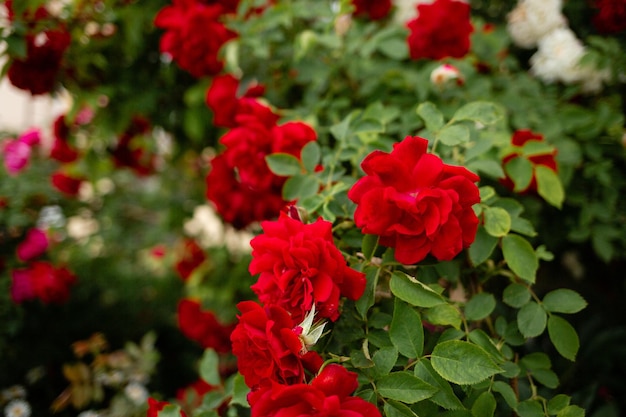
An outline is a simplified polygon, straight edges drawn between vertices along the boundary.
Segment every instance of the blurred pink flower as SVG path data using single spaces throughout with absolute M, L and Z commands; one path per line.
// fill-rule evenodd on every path
M 17 139 L 10 139 L 5 142 L 2 147 L 5 168 L 10 175 L 16 175 L 27 166 L 31 155 L 31 150 L 32 146 L 37 145 L 40 141 L 40 131 L 36 129 L 32 129 L 25 132 Z
M 43 254 L 48 247 L 49 242 L 45 232 L 41 229 L 33 228 L 28 231 L 25 238 L 17 247 L 17 256 L 20 261 L 25 262 L 33 259 Z

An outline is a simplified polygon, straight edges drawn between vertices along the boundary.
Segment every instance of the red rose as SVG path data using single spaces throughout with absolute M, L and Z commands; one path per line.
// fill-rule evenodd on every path
M 48 247 L 48 239 L 44 231 L 36 228 L 28 230 L 24 240 L 17 245 L 17 256 L 20 261 L 25 262 L 44 254 Z
M 274 124 L 277 118 L 273 113 L 270 108 L 259 103 L 255 98 L 261 96 L 264 91 L 264 87 L 259 85 L 250 86 L 241 96 L 237 93 L 240 86 L 239 82 L 232 74 L 225 74 L 214 78 L 211 85 L 207 91 L 206 98 L 206 102 L 209 108 L 213 111 L 214 115 L 213 124 L 219 127 L 233 127 L 237 126 L 236 117 L 239 114 L 255 114 L 258 112 L 267 112 L 266 116 L 258 115 L 262 118 L 275 117 L 271 124 Z
M 170 404 L 169 402 L 165 401 L 158 401 L 151 397 L 148 400 L 148 408 L 147 412 L 146 417 L 158 417 L 159 411 L 163 410 L 166 406 Z M 187 417 L 185 413 L 181 409 L 180 416 L 183 417 Z
M 464 248 L 468 247 L 474 240 L 478 223 L 478 219 L 471 207 L 480 201 L 478 189 L 474 183 L 480 178 L 463 167 L 447 165 L 436 155 L 427 153 L 428 140 L 410 136 L 395 145 L 391 153 L 376 151 L 367 156 L 361 165 L 366 175 L 357 182 L 348 193 L 348 197 L 358 205 L 354 216 L 356 224 L 364 233 L 378 235 L 382 245 L 395 248 L 395 259 L 404 264 L 411 264 L 421 261 L 430 253 L 439 260 L 451 260 Z
M 56 172 L 52 174 L 51 179 L 52 185 L 59 191 L 70 196 L 75 196 L 79 193 L 80 186 L 84 180 L 81 178 L 69 176 L 61 172 Z
M 75 283 L 76 278 L 67 268 L 57 268 L 46 262 L 37 261 L 31 263 L 27 268 L 23 269 L 14 270 L 12 274 L 12 280 L 11 295 L 14 302 L 19 303 L 30 299 L 39 298 L 44 304 L 55 303 L 59 304 L 66 302 L 70 294 L 69 287 Z
M 54 139 L 53 145 L 50 154 L 51 158 L 63 163 L 69 163 L 75 161 L 79 155 L 75 149 L 69 145 L 68 141 L 70 133 L 70 129 L 66 122 L 65 115 L 61 115 L 56 118 L 53 125 Z
M 356 373 L 350 372 L 340 365 L 330 364 L 323 369 L 320 374 L 309 384 L 298 384 L 286 386 L 275 383 L 256 392 L 252 392 L 248 397 L 251 407 L 251 417 L 272 417 L 276 416 L 287 417 L 321 416 L 336 417 L 381 417 L 380 412 L 377 407 L 361 398 L 349 396 L 358 386 Z
M 366 16 L 372 20 L 379 20 L 384 18 L 388 15 L 392 5 L 391 0 L 352 0 L 355 10 L 354 14 L 357 16 Z
M 417 4 L 418 16 L 406 23 L 410 31 L 408 41 L 411 59 L 427 58 L 436 60 L 448 57 L 461 58 L 467 54 L 470 48 L 470 35 L 473 31 L 473 27 L 470 21 L 470 7 L 468 3 L 455 0 L 436 0 L 431 4 Z
M 595 0 L 595 6 L 598 10 L 597 14 L 593 17 L 593 24 L 597 31 L 604 34 L 614 34 L 626 30 L 626 1 L 622 0 Z
M 203 250 L 194 239 L 186 238 L 183 241 L 179 251 L 178 252 L 178 258 L 174 266 L 180 277 L 185 281 L 189 278 L 193 271 L 197 268 L 206 260 L 206 256 Z
M 237 306 L 242 313 L 239 317 L 239 321 L 231 336 L 233 354 L 237 357 L 238 368 L 248 386 L 255 389 L 262 385 L 266 385 L 275 382 L 283 384 L 297 384 L 305 381 L 305 369 L 316 373 L 322 362 L 321 357 L 315 352 L 307 351 L 302 341 L 294 329 L 297 325 L 287 311 L 278 306 L 262 307 L 253 301 L 242 301 Z
M 512 137 L 512 144 L 514 148 L 513 152 L 504 157 L 502 163 L 504 167 L 512 160 L 518 157 L 526 158 L 532 164 L 532 177 L 527 187 L 519 191 L 520 193 L 537 192 L 537 182 L 535 173 L 536 167 L 540 165 L 547 167 L 556 172 L 557 172 L 557 166 L 555 158 L 558 150 L 554 149 L 544 150 L 542 153 L 529 156 L 523 156 L 523 148 L 525 144 L 530 144 L 534 142 L 543 142 L 545 138 L 540 134 L 527 129 L 524 129 L 515 131 Z M 501 184 L 514 191 L 515 185 L 507 173 L 507 177 L 501 180 Z
M 137 175 L 144 176 L 153 173 L 155 169 L 156 157 L 154 153 L 148 150 L 143 144 L 145 136 L 149 134 L 151 127 L 148 120 L 140 116 L 135 116 L 128 127 L 120 136 L 117 145 L 111 152 L 114 162 L 117 167 L 127 167 L 133 170 Z
M 279 219 L 273 222 L 262 222 L 264 233 L 255 237 L 251 242 L 253 258 L 249 267 L 250 274 L 260 274 L 257 282 L 251 287 L 264 305 L 278 305 L 289 312 L 295 322 L 299 323 L 312 308 L 314 303 L 318 317 L 328 318 L 334 322 L 339 316 L 339 305 L 341 295 L 353 300 L 358 299 L 364 291 L 366 282 L 364 274 L 356 271 L 347 266 L 345 259 L 334 243 L 332 233 L 332 223 L 319 218 L 315 223 L 305 224 L 298 220 L 292 219 L 282 212 Z
M 219 323 L 214 313 L 210 311 L 202 311 L 201 306 L 199 302 L 191 299 L 182 299 L 178 305 L 178 324 L 181 331 L 185 336 L 194 341 L 199 343 L 204 348 L 212 348 L 216 351 L 222 353 L 229 352 L 231 347 L 230 338 L 234 326 L 226 326 Z
M 173 0 L 173 5 L 164 7 L 157 15 L 154 22 L 156 26 L 166 30 L 160 41 L 160 52 L 169 54 L 180 67 L 198 78 L 204 76 L 217 74 L 223 69 L 223 63 L 219 59 L 218 54 L 221 47 L 229 40 L 236 37 L 235 33 L 226 28 L 219 20 L 224 10 L 220 4 L 208 5 L 198 0 Z

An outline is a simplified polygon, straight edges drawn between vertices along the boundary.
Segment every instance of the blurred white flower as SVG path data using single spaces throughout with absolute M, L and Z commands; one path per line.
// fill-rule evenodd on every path
M 4 412 L 6 417 L 29 417 L 31 414 L 31 408 L 28 402 L 20 399 L 16 399 L 9 402 L 5 408 Z
M 25 398 L 27 393 L 25 388 L 21 385 L 14 385 L 10 387 L 3 390 L 0 394 L 0 402 L 6 402 L 15 399 L 21 398 Z
M 87 410 L 82 412 L 76 417 L 100 417 L 101 415 L 101 414 L 93 410 Z
M 147 390 L 144 385 L 135 382 L 131 382 L 125 387 L 124 392 L 126 396 L 130 399 L 132 403 L 136 405 L 140 405 L 146 402 L 148 398 L 149 394 Z
M 507 17 L 508 22 L 507 29 L 514 43 L 519 46 L 525 48 L 532 48 L 536 46 L 540 40 L 555 29 L 565 27 L 567 22 L 566 19 L 561 12 L 562 8 L 562 0 L 520 0 L 515 8 L 511 11 Z
M 545 82 L 550 83 L 557 81 L 562 81 L 566 83 L 573 83 L 581 80 L 581 69 L 578 64 L 580 60 L 585 53 L 585 47 L 572 31 L 568 28 L 559 28 L 551 32 L 540 40 L 538 50 L 530 59 L 531 67 L 531 73 Z
M 450 81 L 455 80 L 457 85 L 463 85 L 464 81 L 463 75 L 461 73 L 456 67 L 450 64 L 442 64 L 433 70 L 430 75 L 430 82 L 439 87 L 446 85 Z

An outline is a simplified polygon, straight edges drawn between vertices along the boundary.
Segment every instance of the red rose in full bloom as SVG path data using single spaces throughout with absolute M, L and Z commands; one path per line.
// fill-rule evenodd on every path
M 70 294 L 69 287 L 75 283 L 76 277 L 67 269 L 63 267 L 57 268 L 47 262 L 37 261 L 31 263 L 27 268 L 12 270 L 12 276 L 11 297 L 15 303 L 19 303 L 36 298 L 40 299 L 44 304 L 55 303 L 62 303 L 66 302 Z
M 45 232 L 41 229 L 33 228 L 28 231 L 23 241 L 18 244 L 16 252 L 17 252 L 17 256 L 20 261 L 25 262 L 33 259 L 45 253 L 48 247 L 48 239 Z
M 241 313 L 238 324 L 231 335 L 232 351 L 237 358 L 239 372 L 243 375 L 246 385 L 254 389 L 275 382 L 283 384 L 297 384 L 305 381 L 305 368 L 311 372 L 317 372 L 322 363 L 321 357 L 315 352 L 307 351 L 295 328 L 299 324 L 294 321 L 287 311 L 278 306 L 262 307 L 253 301 L 242 301 L 237 306 Z
M 159 411 L 163 410 L 166 406 L 170 404 L 169 402 L 165 401 L 159 401 L 154 399 L 151 396 L 148 400 L 148 408 L 147 412 L 146 417 L 158 417 Z M 183 417 L 188 417 L 181 409 L 180 416 Z
M 157 14 L 154 22 L 157 27 L 166 30 L 161 39 L 160 44 L 160 52 L 169 54 L 179 66 L 197 78 L 204 76 L 217 74 L 223 69 L 223 63 L 218 56 L 219 50 L 227 41 L 236 37 L 235 33 L 225 27 L 220 18 L 225 11 L 221 4 L 207 4 L 199 0 L 173 0 L 173 4 L 165 7 Z
M 70 176 L 62 172 L 59 171 L 52 174 L 51 178 L 51 182 L 54 187 L 59 191 L 70 196 L 75 196 L 79 193 L 80 186 L 84 180 L 83 178 L 75 177 Z
M 380 412 L 376 406 L 359 397 L 350 396 L 358 386 L 357 374 L 349 371 L 337 364 L 330 364 L 323 369 L 310 385 L 303 383 L 286 386 L 275 383 L 256 392 L 252 392 L 248 397 L 251 407 L 251 417 L 293 417 L 316 416 L 341 417 L 381 417 Z
M 470 21 L 470 7 L 468 3 L 456 0 L 436 0 L 431 4 L 417 4 L 418 16 L 406 23 L 410 31 L 408 41 L 411 59 L 427 58 L 437 60 L 447 57 L 461 58 L 467 54 L 470 48 L 470 35 L 473 31 L 473 27 Z
M 255 85 L 248 87 L 246 91 L 240 96 L 238 92 L 241 83 L 232 74 L 224 74 L 214 78 L 211 85 L 207 91 L 206 100 L 208 107 L 212 110 L 214 115 L 213 124 L 219 127 L 237 127 L 236 118 L 238 114 L 255 114 L 258 112 L 267 112 L 266 116 L 260 115 L 258 117 L 265 118 L 272 117 L 273 113 L 270 108 L 261 104 L 255 99 L 264 93 L 264 87 L 260 85 Z
M 382 245 L 395 248 L 395 259 L 404 264 L 412 264 L 423 260 L 429 253 L 439 260 L 451 260 L 464 248 L 468 247 L 474 240 L 479 220 L 473 210 L 472 205 L 480 202 L 479 191 L 475 183 L 480 178 L 463 167 L 447 165 L 436 155 L 427 153 L 428 140 L 422 138 L 408 136 L 402 142 L 395 144 L 391 154 L 376 150 L 366 157 L 361 166 L 367 175 L 357 182 L 348 193 L 348 197 L 358 205 L 354 216 L 356 224 L 364 233 L 378 235 Z
M 542 153 L 529 156 L 523 156 L 523 149 L 524 145 L 534 142 L 544 142 L 543 135 L 531 131 L 527 129 L 522 129 L 514 132 L 512 139 L 512 144 L 514 147 L 514 151 L 504 157 L 502 162 L 503 166 L 515 158 L 520 157 L 526 158 L 532 164 L 532 177 L 527 187 L 519 191 L 520 193 L 537 192 L 537 182 L 535 172 L 537 166 L 544 166 L 556 172 L 557 170 L 557 164 L 555 158 L 557 151 L 556 149 L 547 150 Z M 501 180 L 501 184 L 513 191 L 515 186 L 511 178 L 507 177 Z
M 391 9 L 392 5 L 391 0 L 352 0 L 355 10 L 354 14 L 357 16 L 366 16 L 372 20 L 379 20 L 385 18 L 389 13 Z
M 209 311 L 203 311 L 199 302 L 191 299 L 182 299 L 178 305 L 178 324 L 181 331 L 188 338 L 199 343 L 203 348 L 212 348 L 216 351 L 222 353 L 229 352 L 231 347 L 230 336 L 234 327 L 233 325 L 226 326 L 218 322 L 217 318 L 213 312 Z
M 260 274 L 257 282 L 251 287 L 264 305 L 278 305 L 288 311 L 296 322 L 301 322 L 314 305 L 318 317 L 335 321 L 339 316 L 339 305 L 341 295 L 353 300 L 358 299 L 364 291 L 366 282 L 364 274 L 356 271 L 349 267 L 341 253 L 334 244 L 331 223 L 320 218 L 315 223 L 305 224 L 282 213 L 278 220 L 262 222 L 264 233 L 257 236 L 251 241 L 253 258 L 248 269 L 252 275 Z
M 595 0 L 595 7 L 598 9 L 598 13 L 593 17 L 593 24 L 597 31 L 604 34 L 613 34 L 626 30 L 626 0 Z

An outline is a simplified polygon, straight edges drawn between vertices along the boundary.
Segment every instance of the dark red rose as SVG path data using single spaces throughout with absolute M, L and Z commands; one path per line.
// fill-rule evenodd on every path
M 301 322 L 315 304 L 316 316 L 334 321 L 339 317 L 340 296 L 354 300 L 358 299 L 364 291 L 366 282 L 364 274 L 351 269 L 334 243 L 332 233 L 332 223 L 319 218 L 315 223 L 305 224 L 282 213 L 278 220 L 262 222 L 264 233 L 257 236 L 251 241 L 253 258 L 248 269 L 252 275 L 260 274 L 257 282 L 251 287 L 264 305 L 278 305 L 289 312 L 295 322 Z
M 37 261 L 31 263 L 27 268 L 21 269 L 17 269 L 12 272 L 12 280 L 11 295 L 14 302 L 18 303 L 37 298 L 46 304 L 52 303 L 61 304 L 68 300 L 70 293 L 70 286 L 75 283 L 76 277 L 66 268 L 56 268 L 47 262 Z
M 203 250 L 194 239 L 189 238 L 185 238 L 177 252 L 177 259 L 174 267 L 181 278 L 185 281 L 189 278 L 193 271 L 201 265 L 206 260 L 206 256 Z
M 235 33 L 225 27 L 219 20 L 224 11 L 223 7 L 218 4 L 206 4 L 198 0 L 173 0 L 173 4 L 165 7 L 157 14 L 154 23 L 156 27 L 166 30 L 160 41 L 160 49 L 162 53 L 169 54 L 179 66 L 197 78 L 219 73 L 223 67 L 223 62 L 219 59 L 218 54 L 221 48 L 227 41 L 236 37 Z
M 25 58 L 16 58 L 11 62 L 7 74 L 8 78 L 13 85 L 18 88 L 29 91 L 33 95 L 45 94 L 50 92 L 54 89 L 64 53 L 71 43 L 71 37 L 68 31 L 63 27 L 59 27 L 53 30 L 47 30 L 39 33 L 26 36 L 27 50 L 27 54 Z
M 261 96 L 264 92 L 264 87 L 259 85 L 254 85 L 247 88 L 247 90 L 240 95 L 238 91 L 240 87 L 239 81 L 232 74 L 224 74 L 214 78 L 211 85 L 207 91 L 206 98 L 207 106 L 212 110 L 214 115 L 213 124 L 219 127 L 233 127 L 237 126 L 236 117 L 239 114 L 254 114 L 258 112 L 267 112 L 267 117 L 259 116 L 262 118 L 272 117 L 273 113 L 270 108 L 259 103 L 255 98 Z M 271 124 L 275 124 L 275 118 Z
M 604 34 L 614 34 L 626 30 L 626 0 L 595 0 L 595 6 L 598 10 L 597 14 L 593 17 L 593 24 L 597 31 Z
M 532 177 L 527 187 L 517 192 L 524 193 L 537 192 L 537 182 L 535 172 L 537 166 L 543 166 L 547 167 L 557 173 L 557 164 L 555 158 L 557 150 L 550 147 L 532 155 L 528 156 L 524 156 L 523 149 L 524 145 L 544 141 L 544 136 L 527 129 L 514 131 L 512 138 L 513 151 L 504 157 L 502 163 L 504 167 L 512 160 L 519 157 L 527 159 L 532 164 Z M 515 185 L 507 173 L 507 177 L 501 180 L 502 185 L 514 191 Z
M 70 176 L 62 172 L 58 171 L 53 173 L 51 177 L 51 182 L 54 187 L 59 191 L 70 196 L 75 196 L 79 193 L 80 186 L 84 180 L 83 178 L 75 177 Z
M 294 330 L 298 323 L 294 322 L 287 311 L 277 306 L 262 307 L 256 303 L 251 301 L 240 302 L 237 306 L 240 311 L 239 322 L 231 336 L 233 354 L 237 357 L 239 371 L 243 376 L 246 384 L 253 389 L 275 382 L 283 384 L 297 384 L 305 381 L 305 369 L 316 373 L 322 362 L 321 358 L 316 352 L 308 351 L 299 336 Z
M 385 18 L 389 13 L 391 9 L 392 5 L 391 0 L 352 0 L 355 10 L 354 14 L 357 16 L 362 16 L 367 17 L 372 20 L 379 20 Z
M 148 175 L 154 172 L 156 167 L 156 155 L 145 145 L 146 137 L 150 133 L 151 127 L 150 122 L 146 119 L 140 116 L 134 116 L 128 128 L 120 135 L 116 147 L 111 152 L 114 162 L 117 167 L 126 167 L 131 169 L 138 175 L 143 176 Z
M 406 24 L 410 31 L 408 41 L 411 59 L 424 58 L 438 60 L 446 57 L 461 58 L 467 54 L 470 48 L 470 35 L 473 31 L 473 27 L 470 21 L 470 7 L 468 3 L 455 0 L 436 0 L 431 4 L 417 4 L 418 16 Z
M 392 153 L 376 151 L 367 156 L 361 165 L 366 175 L 357 182 L 348 193 L 348 197 L 358 205 L 354 216 L 356 224 L 364 233 L 380 236 L 381 245 L 395 248 L 395 259 L 404 264 L 412 264 L 423 260 L 429 253 L 439 260 L 451 260 L 464 248 L 468 247 L 474 240 L 479 220 L 471 207 L 480 201 L 478 189 L 474 183 L 480 178 L 463 167 L 447 165 L 436 155 L 427 153 L 428 140 L 422 138 L 408 136 L 402 142 L 395 144 Z
M 78 151 L 71 146 L 68 142 L 70 134 L 70 127 L 67 125 L 65 115 L 61 115 L 55 119 L 53 126 L 54 140 L 50 155 L 51 158 L 63 163 L 69 163 L 75 161 L 79 155 Z
M 159 411 L 163 410 L 166 406 L 171 404 L 166 401 L 159 401 L 154 399 L 151 396 L 148 400 L 148 408 L 147 412 L 146 417 L 158 417 Z M 180 416 L 183 417 L 188 417 L 181 409 Z
M 191 340 L 197 342 L 204 348 L 212 348 L 216 351 L 222 353 L 229 352 L 231 348 L 230 337 L 234 327 L 233 325 L 226 326 L 218 322 L 217 318 L 213 312 L 209 311 L 203 311 L 199 302 L 191 299 L 182 299 L 178 305 L 178 324 L 182 333 Z
M 361 398 L 349 396 L 358 386 L 356 373 L 350 372 L 340 365 L 330 364 L 323 369 L 310 385 L 300 383 L 289 386 L 274 383 L 250 394 L 248 398 L 251 406 L 251 417 L 293 417 L 316 416 L 341 417 L 381 417 L 380 412 L 377 407 Z
M 35 228 L 31 228 L 27 233 L 23 241 L 18 244 L 16 252 L 17 252 L 17 256 L 20 261 L 25 262 L 33 259 L 45 253 L 48 247 L 48 239 L 45 231 Z

